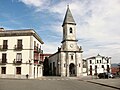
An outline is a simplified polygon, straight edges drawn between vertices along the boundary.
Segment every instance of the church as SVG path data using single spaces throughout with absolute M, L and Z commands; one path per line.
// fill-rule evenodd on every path
M 54 76 L 55 76 L 68 77 L 74 76 L 75 77 L 80 77 L 82 74 L 82 54 L 83 50 L 82 52 L 82 47 L 77 45 L 78 40 L 76 38 L 76 24 L 71 12 L 69 8 L 69 7 L 68 5 L 64 20 L 62 25 L 63 31 L 63 38 L 61 43 L 62 43 L 61 47 L 58 47 L 58 51 L 49 57 L 49 73 Z

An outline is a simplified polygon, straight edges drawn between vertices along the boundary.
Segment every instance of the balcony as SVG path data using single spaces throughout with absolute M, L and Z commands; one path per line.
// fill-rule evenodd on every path
M 37 46 L 34 46 L 34 52 L 37 53 L 43 53 L 43 49 L 42 51 L 40 47 L 39 49 Z
M 14 50 L 19 51 L 23 49 L 23 45 L 15 45 L 14 48 Z
M 18 64 L 16 65 L 22 64 L 22 59 L 14 59 L 13 64 Z
M 37 53 L 38 53 L 38 47 L 36 46 L 34 46 L 34 52 Z
M 34 59 L 34 64 L 38 66 L 43 65 L 43 61 L 35 60 Z
M 38 64 L 38 60 L 34 60 L 34 64 Z
M 6 51 L 8 49 L 8 45 L 0 45 L 0 50 L 2 51 Z
M 7 59 L 0 59 L 0 65 L 6 65 L 7 61 Z
M 40 53 L 43 54 L 43 50 L 40 50 Z

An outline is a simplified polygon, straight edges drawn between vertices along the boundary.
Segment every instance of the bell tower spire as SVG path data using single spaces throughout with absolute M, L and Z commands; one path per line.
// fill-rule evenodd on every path
M 71 12 L 69 8 L 69 5 L 67 5 L 67 9 L 63 23 L 62 28 L 63 26 L 63 39 L 62 43 L 66 41 L 77 41 L 76 38 L 76 24 Z
M 74 51 L 78 50 L 77 42 L 78 40 L 76 38 L 76 24 L 71 12 L 69 8 L 69 5 L 67 5 L 67 9 L 63 23 L 62 28 L 63 26 L 63 39 L 61 43 L 62 43 L 62 50 L 69 51 Z
M 63 26 L 66 24 L 71 24 L 76 25 L 76 24 L 74 20 L 71 12 L 69 8 L 69 5 L 67 5 L 67 9 L 63 23 L 62 27 Z

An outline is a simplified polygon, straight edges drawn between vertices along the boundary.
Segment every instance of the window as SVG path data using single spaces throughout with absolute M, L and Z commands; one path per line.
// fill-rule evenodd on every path
M 20 38 L 17 43 L 17 45 L 22 45 L 22 40 Z
M 95 75 L 97 75 L 97 65 L 95 65 Z
M 79 66 L 80 68 L 80 63 Z
M 71 60 L 73 60 L 73 55 L 71 55 Z
M 64 68 L 66 66 L 64 63 Z
M 97 65 L 95 65 L 95 69 L 97 69 Z
M 101 59 L 100 62 L 101 64 Z
M 109 69 L 109 65 L 107 65 L 107 72 L 109 72 L 110 68 Z
M 102 65 L 102 68 L 104 68 L 104 65 Z
M 90 64 L 90 72 L 92 70 L 92 66 Z
M 7 61 L 6 57 L 7 55 L 8 54 L 4 53 L 2 55 L 2 63 L 6 63 Z
M 36 49 L 36 41 L 34 41 L 34 49 Z
M 109 63 L 109 60 L 107 60 L 107 63 Z
M 8 47 L 7 42 L 9 41 L 7 40 L 3 40 L 3 49 L 7 49 Z
M 90 64 L 92 64 L 92 60 L 90 60 Z
M 34 68 L 34 78 L 35 76 L 35 66 Z
M 21 61 L 22 59 L 22 54 L 21 53 L 17 53 L 16 57 L 16 61 Z
M 39 45 L 38 43 L 37 46 L 37 50 L 38 52 Z
M 98 59 L 97 62 L 98 64 Z
M 17 43 L 17 45 L 18 49 L 22 49 L 22 39 L 19 39 Z
M 6 67 L 1 67 L 1 74 L 6 74 Z
M 90 75 L 92 75 L 92 66 L 90 64 Z
M 37 68 L 37 77 L 38 75 L 38 66 Z
M 72 28 L 70 28 L 70 33 L 72 33 Z
M 16 74 L 21 74 L 21 67 L 16 67 Z

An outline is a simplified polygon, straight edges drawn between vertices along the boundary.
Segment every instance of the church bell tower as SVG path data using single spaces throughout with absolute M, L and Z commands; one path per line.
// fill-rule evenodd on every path
M 76 24 L 71 12 L 69 8 L 69 7 L 68 5 L 64 20 L 62 25 L 63 29 L 63 38 L 61 44 L 62 42 L 62 45 L 60 51 L 61 55 L 60 53 L 61 59 L 60 58 L 61 68 L 61 76 L 68 76 L 66 77 L 73 76 L 78 76 L 78 77 L 82 75 L 82 51 L 83 53 L 81 46 L 78 46 L 77 44 L 78 40 L 76 38 Z
M 78 40 L 76 38 L 76 25 L 75 20 L 74 20 L 71 12 L 69 8 L 69 7 L 68 5 L 65 17 L 63 23 L 62 28 L 63 26 L 63 39 L 61 43 L 62 43 L 62 48 L 60 48 L 64 51 L 74 51 L 79 50 L 79 46 L 78 48 L 77 43 Z

